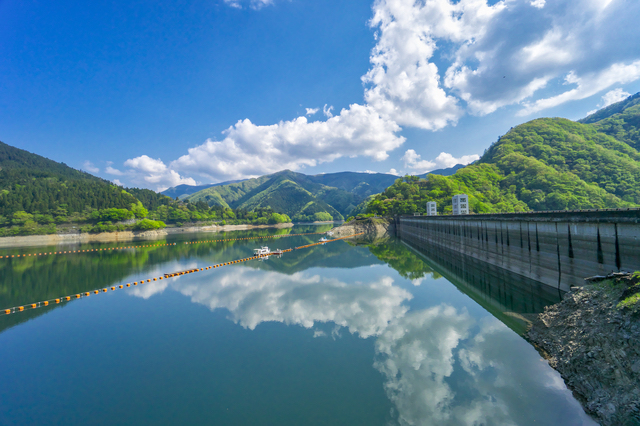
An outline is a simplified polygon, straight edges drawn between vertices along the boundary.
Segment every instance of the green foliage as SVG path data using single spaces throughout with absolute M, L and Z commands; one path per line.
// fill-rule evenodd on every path
M 143 219 L 135 223 L 133 227 L 134 230 L 143 231 L 150 230 L 154 230 L 161 229 L 166 227 L 165 223 L 161 221 L 152 220 L 148 219 Z
M 439 214 L 451 214 L 451 196 L 462 193 L 469 195 L 471 213 L 513 212 L 576 209 L 640 207 L 640 152 L 633 148 L 633 144 L 620 141 L 598 130 L 598 126 L 578 123 L 563 119 L 545 119 L 534 120 L 514 128 L 489 148 L 478 162 L 459 170 L 452 176 L 429 175 L 422 180 L 414 176 L 405 176 L 368 202 L 367 212 L 383 215 L 425 213 L 426 201 L 436 201 Z M 640 105 L 622 113 L 640 117 Z M 632 133 L 632 137 L 637 142 L 638 136 Z
M 333 218 L 329 213 L 323 212 L 315 212 L 313 216 L 314 221 L 331 221 L 334 219 Z

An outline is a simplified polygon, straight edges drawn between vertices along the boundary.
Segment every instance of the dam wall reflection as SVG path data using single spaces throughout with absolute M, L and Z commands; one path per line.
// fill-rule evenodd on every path
M 583 285 L 585 276 L 602 275 L 621 270 L 632 271 L 640 269 L 640 210 L 631 209 L 616 211 L 581 211 L 480 215 L 438 216 L 401 216 L 396 221 L 397 235 L 402 239 L 420 247 L 434 245 L 439 248 L 458 252 L 566 292 L 574 285 Z

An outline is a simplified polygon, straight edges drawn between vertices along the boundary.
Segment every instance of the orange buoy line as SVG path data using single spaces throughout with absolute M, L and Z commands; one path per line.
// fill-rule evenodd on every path
M 120 250 L 131 249 L 143 248 L 156 247 L 175 246 L 177 243 L 166 243 L 162 244 L 145 245 L 137 246 L 114 247 L 108 248 L 100 248 L 80 250 L 57 251 L 51 252 L 43 252 L 26 254 L 8 255 L 0 256 L 0 259 L 18 258 L 22 258 L 44 256 L 52 255 L 69 254 L 77 254 L 95 252 L 108 252 Z
M 0 255 L 0 259 L 21 258 L 44 256 L 66 254 L 77 254 L 95 252 L 108 252 L 121 250 L 132 249 L 156 247 L 174 246 L 178 243 L 165 243 L 163 244 L 144 245 L 136 246 L 115 247 L 109 248 L 100 248 L 81 250 L 56 251 L 52 252 L 44 252 L 24 254 L 6 255 Z M 314 233 L 289 234 L 265 236 L 238 238 L 215 240 L 205 240 L 201 241 L 185 242 L 185 244 L 192 244 L 237 241 L 259 239 L 267 239 L 289 237 L 296 236 L 320 234 L 324 234 L 326 232 L 318 232 Z
M 285 249 L 265 254 L 255 255 L 250 257 L 217 264 L 201 268 L 197 268 L 173 273 L 164 274 L 163 276 L 144 279 L 130 283 L 122 284 L 79 293 L 73 295 L 69 295 L 16 307 L 8 308 L 3 310 L 5 315 L 35 309 L 52 304 L 58 304 L 81 298 L 88 297 L 92 294 L 108 293 L 109 289 L 113 291 L 127 287 L 135 286 L 143 284 L 187 274 L 195 273 L 244 262 L 283 253 L 291 252 L 295 249 Z M 362 233 L 351 235 L 304 246 L 296 247 L 296 250 L 336 241 L 364 234 Z

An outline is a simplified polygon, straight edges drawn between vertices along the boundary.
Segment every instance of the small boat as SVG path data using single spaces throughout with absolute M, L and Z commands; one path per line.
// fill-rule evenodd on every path
M 322 243 L 329 241 L 329 240 L 324 237 L 323 237 L 318 241 Z
M 267 255 L 271 253 L 269 248 L 266 246 L 262 246 L 261 248 L 255 249 L 254 250 L 254 255 Z

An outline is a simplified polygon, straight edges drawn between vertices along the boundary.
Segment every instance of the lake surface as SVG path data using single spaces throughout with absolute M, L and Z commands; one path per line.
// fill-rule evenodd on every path
M 472 264 L 461 271 L 452 255 L 438 261 L 436 253 L 412 248 L 395 239 L 372 245 L 336 241 L 259 261 L 255 260 L 99 294 L 53 306 L 0 317 L 0 425 L 119 424 L 314 425 L 574 425 L 593 424 L 558 375 L 521 336 L 528 315 L 558 300 L 559 295 L 543 291 L 534 285 Z M 317 242 L 321 235 L 297 236 L 278 239 L 183 244 L 192 241 L 323 231 L 329 227 L 299 226 L 289 229 L 177 235 L 161 241 L 67 246 L 61 250 L 171 243 L 177 245 L 3 260 L 0 264 L 0 309 L 161 276 L 171 272 L 204 267 L 250 256 L 261 244 L 283 249 Z M 0 249 L 0 255 L 45 252 L 45 248 Z

